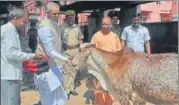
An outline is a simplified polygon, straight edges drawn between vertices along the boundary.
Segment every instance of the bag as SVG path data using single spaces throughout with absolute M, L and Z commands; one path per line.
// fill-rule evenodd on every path
M 42 60 L 36 60 L 33 62 L 28 60 L 23 62 L 23 66 L 24 70 L 25 70 L 31 73 L 37 73 L 38 75 L 45 72 L 48 72 L 50 68 L 47 62 L 48 61 L 44 59 Z

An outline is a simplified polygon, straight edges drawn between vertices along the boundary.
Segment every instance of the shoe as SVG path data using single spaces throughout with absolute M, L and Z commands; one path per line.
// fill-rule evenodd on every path
M 94 105 L 94 100 L 92 100 L 92 105 Z
M 86 104 L 90 104 L 90 101 L 88 100 L 85 101 Z
M 79 94 L 75 91 L 71 91 L 70 94 L 77 96 Z
M 70 95 L 67 96 L 69 101 L 70 98 Z

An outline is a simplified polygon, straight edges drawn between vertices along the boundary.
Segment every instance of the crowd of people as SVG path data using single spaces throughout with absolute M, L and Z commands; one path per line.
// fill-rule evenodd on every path
M 51 2 L 46 5 L 46 12 L 47 14 L 46 18 L 41 21 L 36 30 L 35 26 L 32 22 L 30 31 L 27 32 L 31 36 L 30 38 L 34 39 L 32 44 L 28 45 L 32 49 L 32 53 L 28 53 L 22 52 L 19 39 L 19 34 L 17 28 L 25 25 L 27 21 L 24 17 L 24 13 L 23 9 L 15 8 L 9 12 L 9 22 L 1 26 L 1 99 L 1 105 L 20 105 L 21 101 L 20 94 L 21 85 L 20 83 L 22 79 L 23 61 L 28 60 L 30 61 L 48 59 L 49 71 L 38 74 L 34 74 L 34 81 L 38 90 L 40 97 L 41 105 L 65 105 L 67 100 L 70 98 L 70 95 L 79 95 L 74 89 L 81 83 L 77 78 L 80 72 L 72 72 L 72 70 L 63 68 L 63 64 L 73 65 L 72 60 L 78 51 L 81 44 L 83 44 L 83 40 L 84 36 L 81 31 L 80 27 L 75 23 L 75 10 L 68 10 L 65 12 L 66 18 L 64 24 L 59 26 L 58 23 L 58 17 L 60 14 L 60 9 L 59 5 L 53 2 Z M 133 22 L 131 25 L 124 28 L 123 33 L 117 24 L 118 18 L 115 16 L 111 18 L 109 17 L 103 17 L 101 25 L 101 29 L 94 34 L 91 40 L 91 43 L 95 44 L 97 48 L 110 52 L 115 52 L 119 51 L 124 47 L 130 47 L 136 52 L 147 53 L 149 56 L 151 52 L 150 47 L 150 37 L 148 29 L 140 24 L 141 20 L 140 14 L 136 14 L 133 18 Z M 113 105 L 113 97 L 106 91 L 101 87 L 97 79 L 93 79 L 94 87 L 94 105 Z M 35 34 L 35 38 L 31 35 L 31 34 Z

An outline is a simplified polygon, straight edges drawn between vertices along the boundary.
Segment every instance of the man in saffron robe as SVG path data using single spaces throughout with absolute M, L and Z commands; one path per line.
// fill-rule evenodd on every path
M 112 31 L 112 25 L 111 18 L 107 17 L 104 17 L 102 21 L 101 28 L 98 32 L 95 33 L 92 38 L 91 43 L 96 45 L 96 48 L 110 52 L 114 52 L 119 51 L 122 49 L 122 45 L 120 39 L 119 39 L 117 34 L 113 32 Z M 108 93 L 107 91 L 104 91 L 104 89 L 102 89 L 98 81 L 93 81 L 95 85 L 95 98 L 94 105 L 112 105 L 113 101 L 112 103 L 112 98 Z

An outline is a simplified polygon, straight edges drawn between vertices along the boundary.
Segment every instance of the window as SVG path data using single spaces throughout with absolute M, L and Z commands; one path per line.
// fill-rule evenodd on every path
M 160 14 L 161 20 L 161 22 L 172 21 L 172 16 L 169 14 L 162 13 Z
M 145 22 L 143 23 L 148 22 L 146 21 L 150 19 L 150 15 L 151 11 L 141 11 L 142 22 Z

